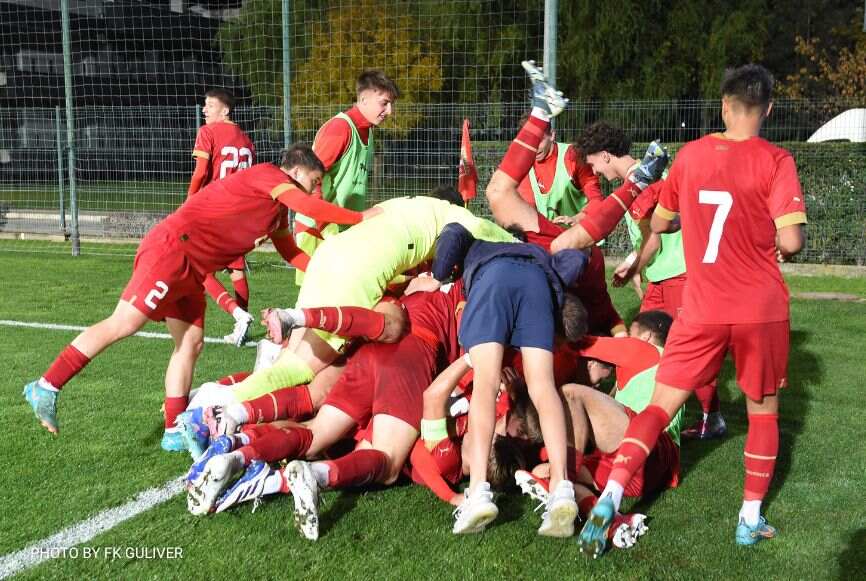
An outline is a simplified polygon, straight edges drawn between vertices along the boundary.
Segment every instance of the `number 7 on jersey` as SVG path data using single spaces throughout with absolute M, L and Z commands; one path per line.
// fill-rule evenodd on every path
M 720 241 L 723 233 L 724 225 L 733 204 L 733 199 L 730 192 L 725 191 L 699 190 L 699 203 L 713 205 L 717 206 L 710 229 L 708 242 L 702 262 L 705 263 L 715 263 L 717 259 Z

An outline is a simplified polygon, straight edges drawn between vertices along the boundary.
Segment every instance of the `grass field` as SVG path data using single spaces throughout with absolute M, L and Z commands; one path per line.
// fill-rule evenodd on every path
M 766 511 L 781 537 L 751 549 L 736 548 L 732 536 L 742 488 L 742 450 L 746 428 L 743 402 L 727 368 L 719 391 L 731 434 L 720 442 L 683 444 L 684 477 L 680 487 L 638 507 L 651 516 L 650 531 L 630 552 L 613 552 L 593 563 L 578 553 L 576 541 L 540 538 L 534 533 L 540 521 L 532 502 L 519 496 L 501 498 L 501 517 L 488 532 L 465 538 L 451 535 L 451 510 L 421 487 L 402 485 L 383 491 L 326 494 L 321 539 L 315 543 L 304 541 L 291 525 L 291 501 L 284 497 L 266 502 L 253 514 L 248 504 L 210 519 L 188 515 L 182 494 L 86 542 L 83 547 L 102 549 L 98 558 L 58 558 L 19 573 L 21 579 L 178 579 L 182 578 L 365 579 L 578 579 L 863 578 L 866 574 L 866 448 L 863 444 L 863 338 L 866 334 L 866 303 L 793 299 L 790 385 L 782 400 L 782 450 Z M 14 430 L 0 440 L 4 466 L 0 480 L 0 558 L 181 475 L 189 465 L 187 456 L 160 451 L 162 374 L 171 348 L 168 340 L 132 338 L 106 351 L 64 390 L 60 405 L 61 436 L 55 439 L 38 426 L 20 394 L 24 383 L 40 375 L 75 332 L 1 326 L 0 355 L 5 370 L 0 391 L 0 422 Z M 70 257 L 44 254 L 4 253 L 0 241 L 0 270 L 5 273 L 0 303 L 0 319 L 85 326 L 110 313 L 131 269 L 131 257 Z M 291 274 L 264 258 L 256 262 L 251 280 L 254 308 L 291 302 L 296 292 Z M 208 344 L 196 370 L 196 383 L 251 367 L 254 350 Z M 792 292 L 835 291 L 866 297 L 866 279 L 789 277 Z M 127 558 L 125 549 L 180 547 L 181 559 Z M 212 308 L 205 334 L 214 338 L 230 331 L 230 317 Z M 631 290 L 615 290 L 614 299 L 625 316 L 632 316 L 638 304 Z M 105 548 L 122 549 L 105 559 Z M 690 403 L 689 423 L 697 407 Z

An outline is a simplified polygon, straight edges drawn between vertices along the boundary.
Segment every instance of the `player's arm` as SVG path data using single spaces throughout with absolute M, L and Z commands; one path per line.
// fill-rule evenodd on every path
M 421 423 L 421 437 L 428 450 L 434 448 L 438 442 L 448 437 L 447 424 L 449 398 L 461 379 L 470 368 L 465 357 L 460 357 L 437 376 L 423 394 L 423 411 Z
M 807 222 L 805 201 L 794 161 L 792 155 L 788 154 L 778 160 L 777 168 L 772 181 L 768 201 L 769 210 L 776 226 L 776 246 L 781 259 L 791 258 L 803 249 L 806 239 L 804 226 Z
M 198 130 L 192 155 L 196 160 L 195 168 L 188 189 L 188 197 L 199 191 L 207 179 L 210 165 L 211 153 L 213 150 L 213 138 L 211 133 L 205 125 Z
M 209 163 L 209 159 L 196 156 L 196 163 L 194 171 L 189 184 L 187 195 L 190 197 L 201 189 L 208 175 Z
M 596 359 L 616 366 L 617 384 L 622 387 L 636 374 L 659 363 L 660 355 L 657 349 L 649 343 L 639 339 L 627 337 L 619 338 L 597 337 L 588 337 L 581 346 L 578 352 L 581 357 Z
M 297 187 L 291 184 L 281 184 L 274 189 L 271 195 L 279 202 L 291 210 L 309 217 L 320 223 L 325 222 L 347 225 L 358 224 L 363 218 L 362 213 L 335 205 L 305 193 Z
M 298 248 L 289 228 L 273 231 L 269 236 L 276 250 L 284 260 L 299 270 L 306 271 L 310 258 L 304 251 Z
M 777 230 L 776 239 L 776 246 L 782 259 L 787 259 L 799 253 L 805 245 L 806 239 L 804 224 L 800 223 L 784 226 Z

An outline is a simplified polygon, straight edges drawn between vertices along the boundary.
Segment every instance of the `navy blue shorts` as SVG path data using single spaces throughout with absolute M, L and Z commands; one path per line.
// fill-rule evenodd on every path
M 474 275 L 459 329 L 459 341 L 466 351 L 476 345 L 491 342 L 518 347 L 537 347 L 553 352 L 555 327 L 554 316 L 555 306 L 548 280 L 542 268 L 534 262 L 511 257 L 504 257 L 493 260 L 484 266 Z

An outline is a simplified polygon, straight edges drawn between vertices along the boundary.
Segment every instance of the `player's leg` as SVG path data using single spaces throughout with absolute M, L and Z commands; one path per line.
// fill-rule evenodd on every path
M 567 537 L 573 535 L 577 510 L 572 483 L 567 478 L 567 436 L 565 414 L 555 383 L 553 371 L 553 353 L 547 349 L 532 347 L 521 347 L 526 382 L 529 395 L 538 413 L 541 430 L 550 465 L 550 496 L 539 534 L 547 536 Z
M 165 429 L 162 441 L 162 448 L 168 451 L 179 451 L 187 449 L 180 429 L 175 425 L 177 416 L 187 410 L 188 398 L 196 362 L 203 346 L 203 327 L 178 319 L 166 317 L 166 324 L 174 342 L 174 347 L 165 373 L 165 400 L 164 423 Z
M 403 335 L 408 324 L 405 312 L 399 303 L 383 300 L 372 309 L 360 307 L 325 307 L 278 309 L 269 309 L 265 316 L 265 324 L 276 343 L 281 341 L 287 329 L 302 327 L 313 328 L 349 338 L 359 337 L 378 342 L 394 343 Z
M 56 401 L 60 390 L 94 358 L 112 344 L 137 332 L 149 320 L 146 315 L 126 301 L 121 299 L 109 317 L 89 327 L 64 348 L 41 377 L 25 386 L 24 393 L 42 426 L 54 434 L 60 433 L 56 413 Z
M 246 311 L 248 311 L 250 294 L 248 280 L 245 271 L 242 269 L 229 268 L 229 274 L 235 293 L 235 299 L 240 307 Z

